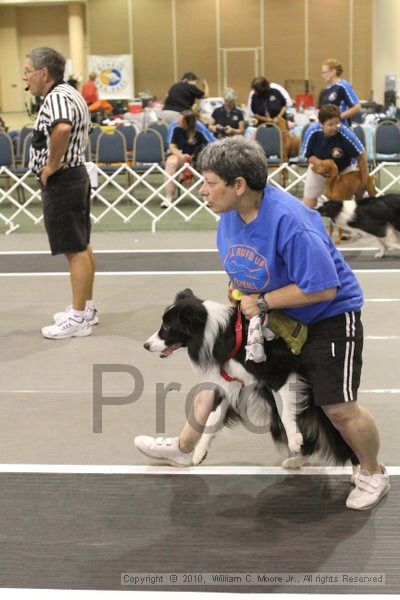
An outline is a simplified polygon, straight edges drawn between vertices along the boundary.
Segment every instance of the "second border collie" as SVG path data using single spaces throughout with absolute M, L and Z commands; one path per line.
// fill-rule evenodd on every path
M 376 197 L 366 197 L 359 200 L 346 200 L 342 201 L 330 200 L 317 209 L 322 216 L 328 217 L 337 225 L 342 228 L 349 228 L 368 233 L 376 237 L 380 248 L 375 255 L 376 258 L 383 258 L 387 249 L 400 249 L 400 194 L 389 194 Z

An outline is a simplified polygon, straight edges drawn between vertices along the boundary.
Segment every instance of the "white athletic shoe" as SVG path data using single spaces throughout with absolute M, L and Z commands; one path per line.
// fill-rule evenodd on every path
M 193 452 L 189 453 L 185 453 L 180 450 L 178 437 L 170 438 L 155 438 L 143 435 L 135 438 L 134 442 L 137 449 L 148 457 L 156 459 L 175 467 L 189 467 L 192 463 Z
M 61 320 L 54 324 L 49 326 L 43 327 L 41 331 L 43 336 L 49 339 L 64 339 L 74 337 L 85 337 L 91 335 L 92 331 L 86 319 L 82 319 L 82 321 L 76 320 L 70 315 L 66 315 L 65 320 Z
M 380 465 L 382 472 L 371 474 L 367 471 L 361 470 L 355 480 L 355 489 L 351 491 L 346 501 L 346 506 L 351 509 L 360 510 L 366 510 L 371 508 L 378 504 L 381 499 L 388 493 L 390 489 L 389 476 L 384 466 Z
M 168 207 L 172 206 L 172 200 L 166 198 L 164 199 L 163 199 L 160 206 L 162 207 L 160 208 L 170 208 Z
M 85 318 L 90 326 L 95 325 L 99 323 L 99 319 L 97 309 L 94 307 L 90 307 L 85 310 Z M 56 323 L 67 318 L 72 307 L 73 306 L 69 305 L 65 309 L 64 311 L 55 313 L 53 317 L 54 322 Z

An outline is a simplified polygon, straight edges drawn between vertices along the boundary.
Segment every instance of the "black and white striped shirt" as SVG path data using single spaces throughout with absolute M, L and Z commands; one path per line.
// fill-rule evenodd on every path
M 53 86 L 46 95 L 35 122 L 30 153 L 30 159 L 29 166 L 33 173 L 38 177 L 42 167 L 46 165 L 49 156 L 50 144 L 50 135 L 53 127 L 58 123 L 62 122 L 72 124 L 71 135 L 68 148 L 62 160 L 65 164 L 64 168 L 70 168 L 84 164 L 85 160 L 84 153 L 89 141 L 89 134 L 91 126 L 89 112 L 85 101 L 79 92 L 67 83 L 60 83 Z

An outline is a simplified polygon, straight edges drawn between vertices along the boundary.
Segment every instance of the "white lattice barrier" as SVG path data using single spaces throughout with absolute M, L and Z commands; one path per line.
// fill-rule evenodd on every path
M 119 219 L 123 223 L 134 223 L 137 216 L 142 212 L 150 218 L 151 229 L 154 233 L 161 221 L 172 214 L 178 221 L 191 222 L 202 210 L 218 221 L 218 216 L 213 213 L 197 193 L 204 179 L 192 166 L 185 164 L 171 177 L 158 163 L 143 167 L 143 172 L 124 164 L 110 174 L 100 167 L 92 164 L 98 182 L 97 187 L 92 189 L 92 201 L 97 211 L 92 210 L 91 217 L 94 224 L 105 222 L 110 215 Z M 0 219 L 8 228 L 6 234 L 13 232 L 20 226 L 18 222 L 22 215 L 37 224 L 43 220 L 42 213 L 34 215 L 34 206 L 37 210 L 40 203 L 40 191 L 32 178 L 31 171 L 19 176 L 6 167 L 0 167 Z M 300 172 L 296 167 L 285 163 L 274 169 L 269 169 L 268 182 L 281 189 L 299 195 L 303 190 L 298 186 L 304 183 L 306 172 Z M 400 184 L 400 163 L 380 163 L 371 173 L 378 181 L 380 174 L 384 174 L 390 180 L 384 187 L 377 187 L 379 196 L 386 193 L 392 188 Z M 167 208 L 160 210 L 160 203 L 166 200 L 166 186 L 172 181 L 179 194 Z M 191 179 L 185 183 L 181 178 L 188 169 L 191 174 Z M 393 171 L 396 167 L 398 171 L 398 176 Z

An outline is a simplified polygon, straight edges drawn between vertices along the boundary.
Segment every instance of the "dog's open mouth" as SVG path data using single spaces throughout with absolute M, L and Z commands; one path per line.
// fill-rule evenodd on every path
M 170 356 L 173 352 L 180 348 L 183 345 L 179 342 L 178 342 L 169 346 L 164 350 L 160 353 L 160 357 L 163 358 Z

